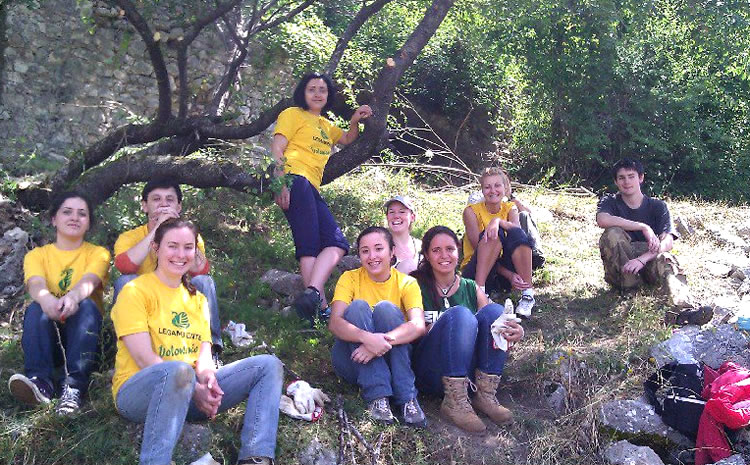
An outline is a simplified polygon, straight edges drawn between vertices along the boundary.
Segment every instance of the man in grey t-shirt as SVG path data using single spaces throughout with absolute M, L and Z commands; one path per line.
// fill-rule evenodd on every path
M 616 163 L 612 170 L 614 181 L 618 189 L 618 194 L 603 196 L 598 205 L 596 219 L 598 226 L 605 229 L 600 239 L 599 245 L 605 272 L 605 280 L 614 287 L 620 290 L 632 289 L 641 285 L 644 281 L 653 285 L 662 286 L 670 298 L 670 302 L 674 307 L 685 308 L 694 306 L 686 283 L 686 279 L 675 257 L 669 253 L 673 247 L 673 243 L 679 236 L 675 229 L 665 202 L 647 196 L 642 193 L 641 188 L 644 178 L 643 166 L 639 161 L 625 158 Z

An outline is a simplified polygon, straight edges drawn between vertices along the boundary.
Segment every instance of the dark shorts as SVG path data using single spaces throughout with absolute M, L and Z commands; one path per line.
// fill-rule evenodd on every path
M 511 259 L 513 252 L 520 246 L 527 246 L 533 249 L 534 242 L 521 228 L 515 227 L 507 231 L 501 228 L 499 230 L 499 236 L 502 246 L 502 254 L 498 259 L 495 265 L 491 268 L 487 278 L 485 288 L 487 292 L 496 291 L 508 291 L 512 288 L 510 282 L 497 272 L 497 266 L 500 265 L 513 272 L 516 271 Z M 476 249 L 469 263 L 461 270 L 462 276 L 470 279 L 474 279 L 476 274 L 477 258 Z M 486 231 L 481 231 L 479 237 L 480 241 Z
M 321 197 L 319 192 L 304 176 L 292 175 L 294 179 L 291 187 L 289 208 L 284 212 L 291 229 L 296 250 L 295 256 L 297 260 L 306 256 L 316 257 L 325 247 L 337 247 L 343 249 L 345 254 L 349 252 L 349 244 L 332 215 L 326 203 Z

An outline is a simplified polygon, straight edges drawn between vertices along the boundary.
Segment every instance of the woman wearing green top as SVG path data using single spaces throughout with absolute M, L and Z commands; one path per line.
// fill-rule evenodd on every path
M 417 387 L 421 392 L 445 395 L 441 407 L 441 414 L 462 429 L 474 432 L 485 431 L 485 426 L 473 409 L 487 414 L 493 422 L 500 424 L 511 420 L 513 414 L 497 402 L 496 393 L 507 356 L 506 352 L 494 347 L 490 327 L 503 312 L 503 306 L 490 302 L 473 280 L 460 277 L 457 273 L 460 242 L 452 230 L 443 226 L 435 226 L 426 232 L 422 241 L 422 260 L 413 275 L 417 280 L 421 288 L 428 333 L 415 344 L 412 361 Z M 523 327 L 510 320 L 504 332 L 505 339 L 511 344 L 523 338 Z M 467 390 L 472 373 L 476 381 L 477 393 L 470 405 Z

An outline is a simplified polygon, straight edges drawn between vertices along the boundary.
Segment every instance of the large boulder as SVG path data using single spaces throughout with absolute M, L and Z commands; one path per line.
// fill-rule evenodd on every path
M 27 246 L 29 239 L 29 234 L 17 226 L 4 233 L 0 240 L 0 296 L 11 296 L 23 289 L 23 261 L 27 250 Z
M 301 276 L 297 274 L 275 269 L 269 269 L 261 278 L 261 282 L 268 284 L 271 288 L 271 289 L 280 294 L 288 296 L 295 296 L 303 292 L 305 288 L 303 280 Z
M 644 446 L 637 446 L 624 440 L 621 440 L 611 445 L 606 449 L 604 454 L 605 458 L 610 464 L 617 465 L 665 465 L 660 458 L 651 448 Z
M 724 362 L 730 360 L 744 366 L 750 366 L 750 349 L 747 348 L 748 340 L 744 333 L 736 330 L 733 325 L 725 324 L 703 330 L 698 327 L 692 326 L 685 327 L 675 331 L 671 338 L 653 347 L 650 351 L 656 362 L 656 366 L 660 367 L 666 363 L 675 360 L 681 363 L 694 363 L 701 360 L 716 370 Z
M 630 437 L 639 437 L 639 440 L 648 440 L 652 443 L 664 445 L 675 445 L 681 447 L 690 447 L 695 443 L 676 430 L 665 424 L 662 419 L 649 404 L 640 400 L 613 400 L 602 405 L 599 417 L 601 424 L 604 428 L 617 433 L 621 436 Z

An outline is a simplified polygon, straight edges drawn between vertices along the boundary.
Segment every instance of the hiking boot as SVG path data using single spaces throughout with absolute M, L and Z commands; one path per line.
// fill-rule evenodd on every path
M 681 325 L 696 325 L 701 326 L 711 321 L 713 314 L 713 307 L 705 305 L 698 308 L 685 309 L 676 316 L 676 324 Z
M 266 457 L 251 457 L 246 459 L 238 460 L 237 464 L 240 465 L 258 464 L 267 465 L 273 465 L 273 459 Z
M 405 425 L 423 429 L 427 424 L 427 420 L 424 413 L 419 404 L 416 397 L 403 404 L 403 416 L 402 418 Z
M 9 378 L 8 386 L 13 396 L 18 400 L 29 405 L 37 405 L 41 403 L 49 403 L 53 397 L 54 391 L 51 385 L 46 381 L 37 377 L 28 378 L 24 375 L 20 374 L 15 374 Z
M 442 377 L 442 382 L 444 389 L 444 397 L 440 409 L 441 415 L 448 420 L 461 429 L 470 432 L 483 432 L 486 428 L 484 424 L 477 415 L 469 402 L 468 397 L 467 386 L 471 383 L 467 377 Z
M 522 294 L 520 299 L 516 307 L 516 314 L 522 318 L 527 319 L 531 317 L 531 313 L 532 309 L 535 304 L 535 299 L 533 295 L 527 294 Z
M 82 402 L 82 394 L 80 390 L 69 386 L 70 385 L 65 385 L 55 412 L 60 415 L 68 415 L 76 412 L 80 409 Z
M 319 291 L 313 287 L 308 287 L 304 292 L 296 297 L 293 303 L 293 306 L 298 316 L 302 319 L 308 321 L 311 325 L 314 325 L 314 320 L 320 311 L 321 307 L 321 297 Z
M 330 318 L 331 314 L 331 310 L 330 306 L 325 307 L 327 308 L 323 308 L 319 310 L 318 317 L 319 321 L 324 324 L 327 324 Z
M 498 375 L 487 374 L 477 369 L 475 372 L 475 377 L 478 390 L 476 395 L 473 400 L 473 405 L 475 409 L 487 415 L 494 423 L 499 424 L 507 423 L 512 420 L 512 413 L 498 402 L 496 395 L 497 390 L 501 377 Z
M 394 422 L 394 417 L 391 411 L 389 403 L 388 398 L 384 397 L 381 397 L 370 402 L 368 406 L 368 410 L 372 419 L 381 422 L 385 423 L 390 424 Z

